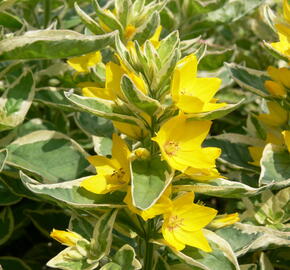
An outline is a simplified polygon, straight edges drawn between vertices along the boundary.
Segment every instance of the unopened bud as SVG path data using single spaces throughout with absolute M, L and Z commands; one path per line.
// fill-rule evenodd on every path
M 214 229 L 217 229 L 225 227 L 233 224 L 239 221 L 240 220 L 239 217 L 238 213 L 234 213 L 232 214 L 219 215 L 209 224 L 209 228 L 210 227 Z

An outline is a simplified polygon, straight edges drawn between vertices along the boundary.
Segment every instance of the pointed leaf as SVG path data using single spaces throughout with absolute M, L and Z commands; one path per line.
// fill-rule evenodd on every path
M 165 161 L 161 161 L 159 157 L 156 157 L 149 160 L 136 160 L 132 162 L 132 179 L 131 177 L 132 184 L 131 189 L 132 187 L 133 204 L 138 208 L 145 210 L 151 207 L 160 197 L 170 183 L 173 177 L 173 173 L 170 169 Z
M 0 55 L 0 60 L 33 59 L 46 59 L 65 58 L 85 54 L 94 51 L 100 50 L 113 43 L 116 33 L 114 32 L 107 34 L 95 36 L 86 36 L 70 30 L 37 30 L 35 31 L 30 31 L 21 36 L 11 37 L 0 41 L 1 52 Z
M 0 245 L 4 244 L 11 236 L 13 232 L 14 226 L 14 221 L 13 214 L 10 208 L 11 207 L 6 207 L 2 209 L 0 213 Z
M 112 232 L 115 220 L 117 214 L 117 210 L 111 210 L 101 216 L 96 225 L 94 229 L 93 236 L 91 243 L 91 255 L 95 260 L 99 260 L 105 256 L 109 254 L 111 248 L 112 240 Z

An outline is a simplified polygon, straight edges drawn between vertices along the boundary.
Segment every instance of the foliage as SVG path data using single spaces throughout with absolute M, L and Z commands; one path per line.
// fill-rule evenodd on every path
M 289 64 L 290 50 L 290 1 L 236 0 L 120 0 L 36 1 L 0 0 L 0 248 L 0 269 L 39 269 L 110 270 L 133 269 L 155 270 L 202 269 L 206 270 L 287 269 L 290 240 L 289 220 L 290 172 L 290 78 Z

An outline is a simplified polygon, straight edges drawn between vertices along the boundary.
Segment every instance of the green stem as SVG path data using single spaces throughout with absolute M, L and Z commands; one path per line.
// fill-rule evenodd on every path
M 153 220 L 149 220 L 148 225 L 148 230 L 146 236 L 145 254 L 144 263 L 144 270 L 152 270 L 153 264 L 153 258 L 154 244 L 150 242 L 151 234 L 154 224 L 153 225 Z
M 50 21 L 50 11 L 51 7 L 50 2 L 52 0 L 44 0 L 44 28 L 47 28 Z

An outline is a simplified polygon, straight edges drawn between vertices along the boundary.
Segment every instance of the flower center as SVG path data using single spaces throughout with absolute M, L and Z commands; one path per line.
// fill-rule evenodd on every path
M 183 219 L 184 218 L 179 218 L 176 214 L 175 216 L 171 216 L 169 219 L 168 228 L 168 230 L 172 232 L 174 230 L 177 228 L 178 228 L 182 225 Z
M 165 143 L 164 148 L 165 151 L 167 155 L 171 156 L 175 155 L 179 148 L 179 146 L 177 142 L 171 141 L 169 141 Z
M 115 170 L 114 171 L 111 176 L 114 180 L 120 184 L 123 184 L 127 182 L 124 180 L 125 170 L 123 168 L 119 168 L 121 169 Z

